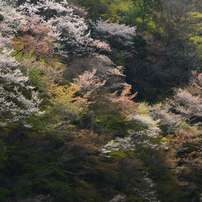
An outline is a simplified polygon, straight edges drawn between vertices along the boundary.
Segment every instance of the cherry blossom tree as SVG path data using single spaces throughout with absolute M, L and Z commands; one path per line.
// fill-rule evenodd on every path
M 0 15 L 2 19 L 1 23 L 0 24 L 0 30 L 3 35 L 5 35 L 9 36 L 9 35 L 17 32 L 17 28 L 18 29 L 26 22 L 25 20 L 25 16 L 16 11 L 16 9 L 11 5 L 7 5 L 9 4 L 5 1 L 0 1 Z
M 184 89 L 178 88 L 180 89 L 176 89 L 175 92 L 174 99 L 167 99 L 167 103 L 168 103 L 171 110 L 178 114 L 181 114 L 182 118 L 186 121 L 192 123 L 198 122 L 201 118 L 202 110 L 202 99 L 200 95 L 195 95 L 190 92 L 186 89 Z
M 42 0 L 33 5 L 30 0 L 19 7 L 18 11 L 27 16 L 38 21 L 43 25 L 49 26 L 50 30 L 50 35 L 56 36 L 55 50 L 57 50 L 59 53 L 67 56 L 69 52 L 74 54 L 79 55 L 86 51 L 86 47 L 91 41 L 90 35 L 87 24 L 85 22 L 84 18 L 74 14 L 74 9 L 68 4 L 66 0 L 59 3 L 55 1 L 47 0 Z
M 104 39 L 107 39 L 112 38 L 116 40 L 118 42 L 123 45 L 130 46 L 134 45 L 132 41 L 135 34 L 136 27 L 130 27 L 123 24 L 122 25 L 117 23 L 110 23 L 106 21 L 101 20 L 94 22 L 90 20 L 91 24 L 97 33 L 102 35 Z
M 21 71 L 17 68 L 18 64 L 15 59 L 11 56 L 12 52 L 11 45 L 12 44 L 11 39 L 13 37 L 3 37 L 0 31 L 0 118 L 0 126 L 5 126 L 11 122 L 22 122 L 25 126 L 30 127 L 26 122 L 29 117 L 34 114 L 41 114 L 38 107 L 41 101 L 38 97 L 36 92 L 33 87 L 28 84 L 28 77 L 24 76 Z

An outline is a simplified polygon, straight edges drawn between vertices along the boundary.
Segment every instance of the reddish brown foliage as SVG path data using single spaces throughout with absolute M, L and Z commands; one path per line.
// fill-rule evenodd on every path
M 75 141 L 70 142 L 70 144 L 71 145 L 67 146 L 73 150 L 75 149 L 75 153 L 78 155 L 84 156 L 89 154 L 93 154 L 103 147 L 104 143 L 101 136 L 97 136 L 97 135 L 89 131 L 80 131 L 79 137 L 74 140 Z
M 53 36 L 48 35 L 48 34 L 50 30 L 47 26 L 42 25 L 41 26 L 37 20 L 32 20 L 34 19 L 27 18 L 27 24 L 22 26 L 18 31 L 20 34 L 21 32 L 21 37 L 15 37 L 13 40 L 13 45 L 15 49 L 20 50 L 25 54 L 26 53 L 30 53 L 28 52 L 33 51 L 34 54 L 38 56 L 42 55 L 46 56 L 50 55 L 49 56 L 53 54 L 52 46 L 52 42 L 55 40 Z
M 167 140 L 172 154 L 171 159 L 172 160 L 174 164 L 174 168 L 180 179 L 185 182 L 190 186 L 192 187 L 197 184 L 197 182 L 200 178 L 202 174 L 201 172 L 202 168 L 202 155 L 200 139 L 196 133 L 189 131 L 184 131 L 180 132 L 175 132 L 175 134 L 167 136 Z
M 147 58 L 154 62 L 159 62 L 159 57 L 156 56 L 162 55 L 162 54 L 166 49 L 162 44 L 161 42 L 156 40 L 154 36 L 151 34 L 149 35 L 144 36 L 145 40 L 146 40 L 147 46 L 146 48 L 149 54 Z
M 137 94 L 138 93 L 132 94 L 131 93 L 131 85 L 127 84 L 126 83 L 120 95 L 118 96 L 117 97 L 117 92 L 113 93 L 109 98 L 113 103 L 117 103 L 117 105 L 118 105 L 122 108 L 122 112 L 123 114 L 127 114 L 131 112 L 132 109 L 132 111 L 137 107 L 137 103 L 133 102 L 133 100 L 132 100 Z
M 35 20 L 36 19 L 27 18 L 27 24 L 23 25 L 18 31 L 20 33 L 31 33 L 29 34 L 33 35 L 36 34 L 34 35 L 44 36 L 48 34 L 50 30 L 47 26 L 41 25 L 40 25 L 39 21 Z

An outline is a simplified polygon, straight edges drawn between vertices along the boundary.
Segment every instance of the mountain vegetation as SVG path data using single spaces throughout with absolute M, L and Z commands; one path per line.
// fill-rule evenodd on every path
M 136 202 L 200 202 L 202 198 L 202 61 L 202 0 L 1 0 L 0 5 L 0 202 L 26 202 L 30 201 L 63 202 Z

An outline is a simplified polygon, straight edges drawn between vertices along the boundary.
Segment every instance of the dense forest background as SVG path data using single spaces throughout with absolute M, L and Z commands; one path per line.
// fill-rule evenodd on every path
M 56 202 L 125 202 L 202 202 L 202 39 L 202 0 L 54 0 L 0 0 L 0 201 L 17 202 L 39 201 Z

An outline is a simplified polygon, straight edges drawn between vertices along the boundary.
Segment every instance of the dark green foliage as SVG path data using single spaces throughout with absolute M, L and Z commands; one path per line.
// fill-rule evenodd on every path
M 96 103 L 93 104 L 89 106 L 89 109 L 94 112 L 94 117 L 93 117 L 95 121 L 93 127 L 96 133 L 97 133 L 101 135 L 106 136 L 107 140 L 109 140 L 116 136 L 123 136 L 127 134 L 127 126 L 126 128 L 127 122 L 124 117 L 121 113 L 121 107 L 118 103 L 114 103 L 108 98 L 101 94 L 97 97 Z
M 2 137 L 10 152 L 4 168 L 2 170 L 0 196 L 2 201 L 6 201 L 6 196 L 21 198 L 27 197 L 33 195 L 37 195 L 41 194 L 45 195 L 50 194 L 58 201 L 104 201 L 107 199 L 111 199 L 117 193 L 124 192 L 133 194 L 131 185 L 139 186 L 136 182 L 141 181 L 141 164 L 139 161 L 126 157 L 108 159 L 100 156 L 98 150 L 103 143 L 102 138 L 95 135 L 89 131 L 78 132 L 78 137 L 70 141 L 69 142 L 68 137 L 48 134 L 37 135 L 38 132 L 21 128 L 20 133 L 11 133 Z M 144 182 L 141 186 L 145 187 Z M 27 133 L 31 134 L 28 137 Z M 12 137 L 12 143 L 10 140 Z
M 125 10 L 122 14 L 122 18 L 119 20 L 123 23 L 133 26 L 137 26 L 137 31 L 138 33 L 151 32 L 155 27 L 155 25 L 153 23 L 153 18 L 155 17 L 156 13 L 156 12 L 160 12 L 162 9 L 162 1 L 160 0 L 132 0 L 132 4 L 126 12 Z
M 186 194 L 183 189 L 183 187 L 179 187 L 179 185 L 177 179 L 174 172 L 170 167 L 170 163 L 168 162 L 167 153 L 162 149 L 157 150 L 147 149 L 138 148 L 136 152 L 142 153 L 139 157 L 142 161 L 144 164 L 144 169 L 147 174 L 148 172 L 148 177 L 149 177 L 155 182 L 156 186 L 157 195 L 159 196 L 159 200 L 162 201 L 176 202 L 181 201 L 187 201 L 186 198 Z
M 142 48 L 140 47 L 145 48 L 147 44 L 145 38 L 144 40 L 143 36 L 138 34 L 138 35 L 135 36 L 133 41 L 136 48 Z
M 87 10 L 89 12 L 88 17 L 92 19 L 93 20 L 97 20 L 103 15 L 106 13 L 107 13 L 108 8 L 106 4 L 104 4 L 99 0 L 90 0 L 92 1 L 79 0 L 80 5 L 84 6 Z M 105 19 L 106 21 L 106 18 Z
M 121 66 L 125 66 L 125 60 L 127 59 L 120 54 L 116 53 L 112 56 L 111 55 L 111 59 L 116 65 Z
M 0 200 L 2 201 L 6 201 L 7 200 L 7 196 L 9 191 L 2 187 L 0 187 Z
M 7 159 L 8 158 L 7 154 L 6 147 L 2 140 L 0 138 L 0 170 L 4 168 L 4 163 Z
M 4 20 L 4 16 L 2 15 L 0 15 L 0 22 Z
M 78 3 L 85 8 L 88 12 L 87 17 L 93 20 L 98 20 L 101 18 L 104 20 L 108 20 L 111 22 L 117 22 L 119 19 L 120 18 L 119 13 L 125 9 L 126 8 L 129 1 L 127 0 L 78 0 Z

